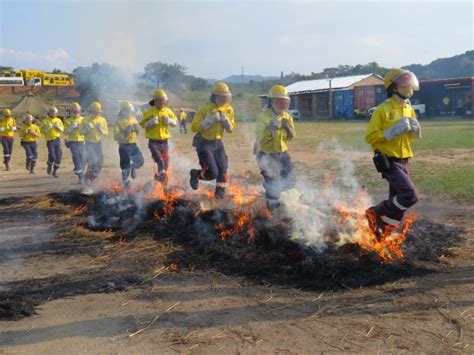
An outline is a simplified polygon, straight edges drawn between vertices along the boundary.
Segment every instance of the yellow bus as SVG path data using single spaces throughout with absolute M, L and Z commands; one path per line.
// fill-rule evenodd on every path
M 43 71 L 39 70 L 20 70 L 21 74 L 23 77 L 25 83 L 28 84 L 32 79 L 36 78 L 40 78 L 45 74 Z
M 75 84 L 74 79 L 69 76 L 70 75 L 64 74 L 48 74 L 46 73 L 41 77 L 42 81 L 42 85 L 45 86 L 74 86 Z

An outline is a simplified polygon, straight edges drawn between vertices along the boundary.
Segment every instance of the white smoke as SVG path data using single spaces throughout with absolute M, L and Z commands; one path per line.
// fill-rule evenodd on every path
M 281 199 L 287 215 L 294 220 L 294 233 L 293 238 L 305 245 L 320 250 L 325 249 L 329 238 L 339 245 L 355 240 L 356 236 L 352 218 L 346 218 L 343 224 L 333 223 L 338 216 L 338 210 L 343 210 L 363 214 L 366 208 L 371 205 L 371 199 L 359 184 L 355 176 L 354 164 L 350 159 L 351 151 L 344 150 L 335 139 L 321 143 L 316 150 L 316 157 L 321 157 L 332 153 L 338 163 L 337 170 L 333 172 L 334 176 L 327 176 L 319 182 L 310 181 L 306 176 L 297 176 L 297 183 L 296 188 L 283 193 Z

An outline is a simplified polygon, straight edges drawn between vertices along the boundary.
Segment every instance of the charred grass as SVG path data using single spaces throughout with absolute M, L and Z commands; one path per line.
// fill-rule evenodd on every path
M 56 235 L 39 253 L 69 256 L 77 254 L 90 256 L 92 263 L 86 267 L 79 267 L 75 272 L 43 278 L 31 278 L 7 282 L 0 286 L 0 319 L 18 319 L 33 314 L 38 305 L 51 300 L 84 294 L 115 292 L 147 285 L 163 272 L 186 270 L 190 272 L 217 272 L 232 277 L 241 277 L 252 283 L 288 287 L 313 291 L 340 291 L 379 285 L 407 278 L 423 276 L 446 268 L 443 259 L 455 256 L 455 249 L 464 243 L 463 230 L 421 219 L 415 222 L 405 244 L 405 259 L 397 262 L 384 262 L 375 253 L 371 253 L 354 244 L 347 244 L 343 247 L 329 246 L 325 251 L 317 251 L 302 246 L 290 238 L 292 231 L 291 220 L 283 217 L 276 221 L 257 215 L 253 221 L 255 230 L 252 238 L 245 229 L 223 240 L 216 229 L 216 224 L 232 225 L 233 221 L 229 211 L 223 209 L 200 211 L 197 201 L 178 199 L 169 204 L 159 200 L 152 201 L 144 206 L 138 206 L 131 197 L 103 192 L 87 197 L 76 190 L 28 200 L 29 209 L 39 209 L 52 225 Z M 6 201 L 2 200 L 0 204 L 18 205 L 26 201 L 19 199 Z

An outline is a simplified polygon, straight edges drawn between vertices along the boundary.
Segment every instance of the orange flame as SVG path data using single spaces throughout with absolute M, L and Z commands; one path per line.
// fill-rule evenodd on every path
M 416 219 L 417 218 L 413 215 L 408 216 L 403 224 L 402 228 L 396 228 L 401 230 L 383 234 L 378 240 L 369 227 L 364 213 L 349 211 L 346 207 L 339 206 L 335 208 L 339 213 L 339 217 L 335 220 L 336 225 L 344 229 L 344 226 L 350 225 L 354 242 L 356 243 L 362 248 L 366 250 L 375 252 L 383 261 L 396 261 L 404 258 L 404 254 L 402 248 L 408 234 L 411 230 L 411 226 Z
M 178 263 L 172 262 L 169 266 L 169 270 L 172 271 L 176 272 L 180 272 L 180 269 L 178 265 L 176 264 Z
M 76 215 L 80 214 L 88 210 L 87 205 L 83 204 L 85 205 L 78 206 L 80 207 L 75 208 L 73 214 Z

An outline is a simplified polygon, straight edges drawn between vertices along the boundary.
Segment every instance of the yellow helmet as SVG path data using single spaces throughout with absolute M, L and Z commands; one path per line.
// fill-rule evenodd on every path
M 120 108 L 123 109 L 128 109 L 132 107 L 132 103 L 129 101 L 122 101 L 120 105 Z
M 215 84 L 212 92 L 214 95 L 223 96 L 231 96 L 231 92 L 228 86 L 228 85 L 223 82 L 219 82 Z
M 153 96 L 155 98 L 159 98 L 161 97 L 167 99 L 167 94 L 165 90 L 161 89 L 158 89 L 154 91 Z
M 4 108 L 3 111 L 3 115 L 6 117 L 11 117 L 12 113 L 10 109 L 8 108 Z
M 101 111 L 102 110 L 102 106 L 101 106 L 100 102 L 95 101 L 97 102 L 92 102 L 89 108 L 91 110 L 97 111 Z
M 56 117 L 58 113 L 58 110 L 56 106 L 51 106 L 48 110 L 47 112 L 50 117 Z
M 78 104 L 80 103 L 74 102 L 73 102 L 70 107 L 71 110 L 80 110 L 81 108 L 82 107 Z
M 288 91 L 284 86 L 280 85 L 274 85 L 269 91 L 268 97 L 272 99 L 274 99 L 279 98 L 290 99 Z
M 419 85 L 418 80 L 415 75 L 415 74 L 407 70 L 400 68 L 392 68 L 386 75 L 384 79 L 384 86 L 386 90 L 395 83 L 404 86 L 411 86 L 415 90 L 419 90 Z
M 29 113 L 25 114 L 25 115 L 23 119 L 24 124 L 25 123 L 29 120 L 34 121 L 34 117 L 30 114 Z

